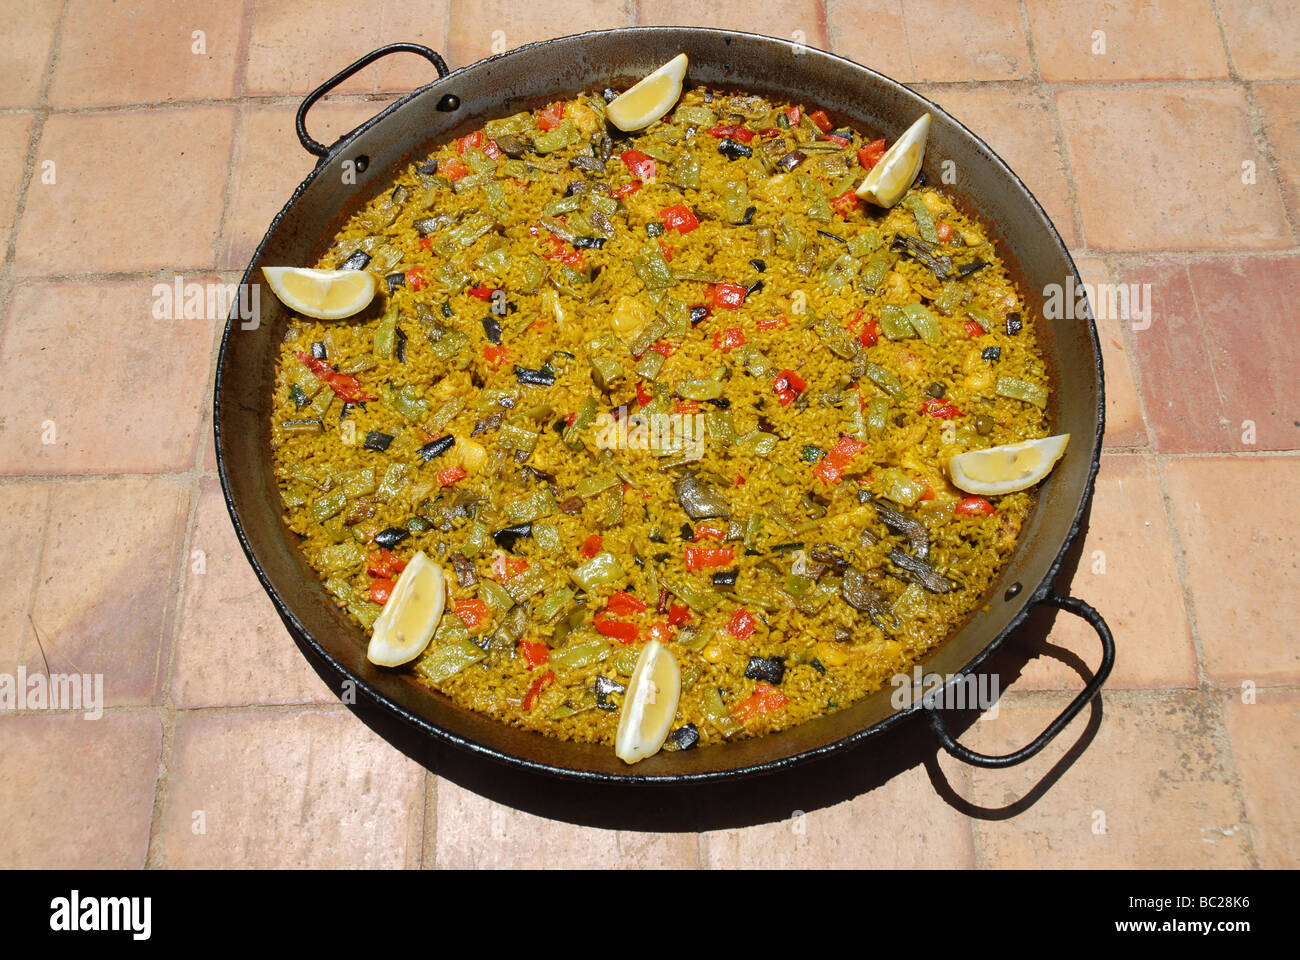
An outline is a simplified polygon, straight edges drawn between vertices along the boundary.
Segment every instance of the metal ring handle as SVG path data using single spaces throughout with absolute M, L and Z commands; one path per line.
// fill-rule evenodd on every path
M 1003 768 L 1018 764 L 1032 757 L 1045 747 L 1097 695 L 1114 666 L 1115 648 L 1112 633 L 1101 615 L 1085 601 L 1071 597 L 1062 597 L 1049 593 L 1033 602 L 1042 602 L 1074 614 L 1086 620 L 1098 634 L 1103 648 L 1102 662 L 1093 678 L 1087 685 L 1046 728 L 1036 739 L 1026 746 L 1009 754 L 994 756 L 975 752 L 958 743 L 948 732 L 943 722 L 941 711 L 925 701 L 922 702 L 931 729 L 940 744 L 949 754 L 971 765 L 988 768 Z
M 331 150 L 315 140 L 307 133 L 305 122 L 307 112 L 319 99 L 335 87 L 365 67 L 379 59 L 392 53 L 403 52 L 415 53 L 428 59 L 434 66 L 440 79 L 450 72 L 444 59 L 435 51 L 423 45 L 405 42 L 399 42 L 383 46 L 368 53 L 316 88 L 302 102 L 296 114 L 296 130 L 299 140 L 307 151 L 321 158 L 326 158 Z

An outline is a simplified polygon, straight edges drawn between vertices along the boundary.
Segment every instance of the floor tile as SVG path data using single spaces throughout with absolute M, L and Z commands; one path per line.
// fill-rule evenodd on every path
M 219 223 L 228 174 L 235 113 L 229 106 L 197 106 L 130 112 L 54 115 L 47 121 L 36 151 L 36 162 L 55 161 L 55 183 L 32 182 L 16 248 L 16 269 L 20 274 L 80 274 L 111 271 L 157 270 L 160 265 L 184 269 L 211 268 L 215 258 L 214 225 Z M 138 163 L 140 157 L 148 157 L 145 167 Z
M 5 30 L 0 33 L 0 75 L 5 76 L 5 83 L 0 86 L 0 108 L 33 106 L 37 104 L 61 9 L 64 0 L 31 0 L 11 5 L 5 11 Z
M 1014 0 L 975 0 L 957 5 L 938 0 L 903 0 L 893 3 L 874 0 L 861 9 L 845 0 L 836 0 L 827 10 L 838 51 L 855 59 L 880 51 L 880 43 L 872 36 L 878 28 L 891 45 L 897 45 L 900 20 L 905 41 L 894 55 L 885 54 L 886 61 L 900 62 L 905 49 L 912 68 L 910 75 L 894 79 L 939 82 L 1015 79 L 1032 75 L 1032 59 L 1022 25 L 1019 3 Z M 888 74 L 888 70 L 864 59 L 859 61 Z
M 61 108 L 229 97 L 235 94 L 245 52 L 241 35 L 243 16 L 242 4 L 219 0 L 188 0 L 184 5 L 165 0 L 137 0 L 129 4 L 105 4 L 99 0 L 68 0 L 59 55 L 49 94 L 50 103 Z
M 1213 682 L 1231 684 L 1249 680 L 1257 684 L 1300 683 L 1300 601 L 1294 586 L 1300 567 L 1295 546 L 1300 533 L 1300 461 L 1292 458 L 1241 457 L 1237 458 L 1181 458 L 1165 462 L 1166 486 L 1184 556 L 1187 590 L 1207 673 Z
M 17 113 L 0 117 L 0 240 L 4 243 L 6 251 L 9 234 L 12 228 L 20 197 L 20 192 L 29 143 L 29 138 L 33 125 L 32 114 Z
M 832 807 L 808 812 L 794 811 L 789 820 L 741 829 L 711 832 L 703 835 L 704 866 L 725 869 L 943 869 L 968 868 L 975 864 L 969 821 L 940 797 L 922 766 L 914 766 L 873 791 Z
M 1280 175 L 1292 223 L 1300 223 L 1300 83 L 1279 83 L 1275 84 L 1255 84 L 1253 93 L 1262 115 L 1264 131 Z
M 145 864 L 162 737 L 161 723 L 153 712 L 109 713 L 94 721 L 77 714 L 28 715 L 0 718 L 0 779 L 6 786 L 0 793 L 0 865 L 5 868 L 140 869 Z
M 423 822 L 424 770 L 385 742 L 344 709 L 329 710 L 225 712 L 179 715 L 166 786 L 165 801 L 154 843 L 157 863 L 174 868 L 397 868 L 418 866 Z
M 1242 89 L 1216 85 L 1195 86 L 1143 85 L 1058 89 L 1056 97 L 1088 246 L 1097 250 L 1265 248 L 1289 247 L 1293 243 L 1276 182 L 1257 150 Z M 1187 130 L 1216 145 L 1214 151 L 1186 150 Z M 1255 164 L 1255 183 L 1243 183 L 1243 162 Z M 1141 185 L 1140 210 L 1134 210 L 1134 185 Z
M 1106 695 L 1100 727 L 1080 757 L 1031 805 L 1007 819 L 976 819 L 976 847 L 984 865 L 1022 869 L 1243 867 L 1250 864 L 1248 841 L 1232 785 L 1217 714 L 1201 702 L 1203 694 L 1173 693 L 1153 695 Z M 1001 809 L 1028 795 L 1087 728 L 1085 710 L 1043 752 L 1022 765 L 1004 770 L 973 769 L 970 799 L 981 807 Z M 1067 702 L 1064 694 L 1047 703 L 1004 703 L 996 718 L 984 716 L 962 741 L 971 748 L 997 754 L 1024 745 L 1040 732 Z
M 32 614 L 42 639 L 50 670 L 103 674 L 104 695 L 107 705 L 149 704 L 158 702 L 173 611 L 176 569 L 182 530 L 190 506 L 187 492 L 168 479 L 115 478 L 110 480 L 62 481 L 51 493 L 50 511 Z M 29 646 L 25 656 L 29 669 L 40 659 Z
M 0 580 L 0 672 L 9 673 L 20 660 L 22 648 L 31 643 L 33 635 L 28 617 L 33 585 L 36 577 L 52 485 L 44 482 L 7 482 L 0 486 L 0 555 L 7 559 L 6 576 Z
M 172 700 L 181 708 L 269 703 L 319 702 L 336 699 L 297 649 L 252 570 L 236 538 L 218 483 L 210 480 L 201 489 L 193 531 L 173 667 Z
M 144 473 L 187 469 L 193 463 L 202 408 L 207 404 L 216 322 L 205 319 L 160 320 L 153 317 L 154 281 L 123 281 L 112 282 L 28 283 L 17 286 L 10 299 L 8 323 L 0 347 L 0 373 L 10 385 L 5 413 L 0 414 L 0 472 L 65 474 L 119 472 Z
M 1216 0 L 1231 58 L 1238 74 L 1245 78 L 1296 78 L 1300 73 L 1300 60 L 1297 56 L 1296 36 L 1300 36 L 1300 7 L 1290 0 Z
M 593 828 L 540 818 L 492 801 L 439 777 L 429 802 L 436 794 L 436 858 L 426 852 L 425 865 L 445 869 L 515 869 L 520 868 L 577 869 L 603 869 L 616 862 L 620 869 L 694 868 L 698 863 L 697 835 L 689 833 L 639 833 Z
M 1260 866 L 1269 869 L 1294 869 L 1300 865 L 1300 783 L 1294 774 L 1300 767 L 1300 696 L 1293 692 L 1257 690 L 1254 703 L 1245 703 L 1239 694 L 1227 699 L 1225 709 L 1228 730 Z
M 1057 592 L 1085 600 L 1099 611 L 1113 631 L 1117 648 L 1116 664 L 1106 688 L 1194 687 L 1197 680 L 1195 654 L 1162 496 L 1152 458 L 1144 455 L 1105 455 L 1102 463 L 1079 563 L 1071 579 L 1057 581 Z M 1100 662 L 1100 648 L 1095 632 L 1083 620 L 1065 612 L 1057 612 L 1049 642 L 1071 651 L 1091 667 Z M 1051 655 L 1030 661 L 1014 689 L 1079 689 L 1084 681 L 1075 670 Z
M 1183 79 L 1218 78 L 1228 76 L 1226 54 L 1209 0 L 1148 0 L 1140 4 L 1118 4 L 1105 0 L 1027 0 L 1027 10 L 1040 72 L 1047 81 Z
M 632 25 L 635 17 L 635 3 L 631 0 L 571 0 L 563 5 L 563 13 L 547 3 L 520 4 L 509 0 L 482 0 L 471 4 L 455 2 L 451 5 L 447 60 L 453 69 L 465 66 L 480 59 L 536 41 L 594 30 Z
M 1300 400 L 1294 388 L 1300 364 L 1300 345 L 1295 338 L 1295 306 L 1300 300 L 1300 256 L 1192 261 L 1187 267 L 1216 381 L 1223 398 L 1223 411 L 1231 438 L 1239 444 L 1238 449 L 1300 450 Z M 1254 443 L 1249 443 L 1247 422 L 1254 425 Z
M 909 45 L 903 0 L 824 0 L 831 44 L 834 52 L 901 82 L 909 82 L 917 78 Z
M 980 137 L 1019 175 L 1046 210 L 1069 247 L 1078 242 L 1074 208 L 1049 104 L 1044 94 L 1031 90 L 954 89 L 942 86 L 920 86 L 917 91 L 933 100 Z M 961 173 L 959 169 L 957 188 L 961 188 Z
M 295 132 L 295 106 L 247 104 L 240 108 L 238 134 L 222 248 L 222 264 L 224 268 L 244 270 L 274 217 L 291 197 L 295 188 L 313 169 L 316 159 L 302 147 Z M 329 102 L 317 104 L 307 116 L 308 133 L 321 143 L 330 144 L 381 111 L 385 105 L 380 103 Z
M 381 45 L 379 37 L 384 4 L 381 0 L 361 0 L 348 6 L 345 12 L 335 3 L 323 0 L 259 0 L 253 13 L 244 91 L 250 95 L 290 96 L 307 93 L 364 55 Z M 377 67 L 371 66 L 336 87 L 336 92 L 345 93 L 369 92 L 375 88 Z
M 791 40 L 824 49 L 829 46 L 826 36 L 825 18 L 820 0 L 798 0 L 777 4 L 756 4 L 743 0 L 716 0 L 712 3 L 702 4 L 689 0 L 641 0 L 638 4 L 638 23 L 645 24 L 702 26 L 738 30 Z
M 380 44 L 402 41 L 416 43 L 430 47 L 447 59 L 447 25 L 452 0 L 386 0 L 382 14 Z M 435 67 L 422 57 L 410 53 L 388 56 L 375 65 L 377 89 L 405 93 L 431 82 L 437 78 Z M 461 65 L 448 62 L 448 66 L 453 69 Z
M 1099 258 L 1076 258 L 1076 266 L 1084 283 L 1091 285 L 1095 295 L 1091 303 L 1102 352 L 1106 400 L 1106 421 L 1103 445 L 1107 448 L 1123 448 L 1145 446 L 1149 442 L 1134 378 L 1129 345 L 1130 325 L 1142 322 L 1132 316 L 1120 316 L 1121 310 L 1110 310 L 1108 296 L 1103 310 L 1103 286 L 1118 283 L 1108 264 Z

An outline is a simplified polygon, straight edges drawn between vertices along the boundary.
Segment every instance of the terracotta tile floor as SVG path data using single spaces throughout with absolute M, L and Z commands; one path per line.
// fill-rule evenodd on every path
M 7 571 L 0 581 L 0 673 L 50 669 L 106 674 L 102 719 L 32 708 L 0 716 L 0 866 L 679 866 L 1296 866 L 1300 858 L 1296 745 L 1300 737 L 1300 613 L 1296 599 L 1300 458 L 1296 305 L 1300 300 L 1300 7 L 1287 0 L 967 0 L 802 0 L 786 4 L 665 0 L 491 1 L 367 0 L 341 17 L 337 3 L 46 0 L 12 5 L 0 36 L 0 375 L 10 387 L 0 423 L 0 531 Z M 410 39 L 440 48 L 454 67 L 527 41 L 600 27 L 677 22 L 766 32 L 835 51 L 917 86 L 999 149 L 1053 216 L 1088 281 L 1150 284 L 1150 325 L 1102 319 L 1109 417 L 1097 497 L 1070 589 L 1107 614 L 1119 638 L 1119 661 L 1103 702 L 1030 765 L 1005 771 L 969 770 L 923 744 L 859 790 L 820 801 L 695 831 L 649 832 L 578 825 L 517 808 L 395 751 L 342 706 L 299 656 L 243 559 L 222 504 L 211 448 L 208 408 L 217 324 L 152 317 L 152 286 L 176 276 L 234 282 L 267 223 L 311 164 L 291 133 L 297 96 L 380 43 Z M 993 752 L 1025 742 L 1067 700 L 1096 649 L 1089 631 L 1063 617 L 998 706 L 964 736 L 971 746 Z M 366 70 L 312 114 L 313 133 L 327 143 L 429 75 L 423 60 L 402 56 Z

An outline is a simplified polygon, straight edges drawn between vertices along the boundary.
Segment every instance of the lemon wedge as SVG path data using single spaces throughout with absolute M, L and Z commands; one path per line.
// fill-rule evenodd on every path
M 684 78 L 688 63 L 688 56 L 684 52 L 666 63 L 609 103 L 606 109 L 607 118 L 622 131 L 629 132 L 643 129 L 667 113 L 680 97 Z
M 369 305 L 377 288 L 373 275 L 366 270 L 324 270 L 290 267 L 264 267 L 263 272 L 268 284 L 279 300 L 297 312 L 316 319 L 329 320 L 346 318 L 359 312 Z
M 920 171 L 932 118 L 930 113 L 926 113 L 911 125 L 907 130 L 885 153 L 868 174 L 856 191 L 857 196 L 885 208 L 892 207 L 903 197 Z
M 675 716 L 680 692 L 680 674 L 673 655 L 657 640 L 652 639 L 645 646 L 637 659 L 622 708 L 615 743 L 616 755 L 630 765 L 653 754 L 662 747 Z
M 400 575 L 382 612 L 375 621 L 366 657 L 377 665 L 395 667 L 410 661 L 422 653 L 432 637 L 444 610 L 445 590 L 442 570 L 422 552 L 416 552 Z
M 967 493 L 985 495 L 1000 495 L 1025 489 L 1041 481 L 1050 471 L 1063 454 L 1069 438 L 1069 433 L 959 454 L 950 459 L 948 469 L 953 484 Z

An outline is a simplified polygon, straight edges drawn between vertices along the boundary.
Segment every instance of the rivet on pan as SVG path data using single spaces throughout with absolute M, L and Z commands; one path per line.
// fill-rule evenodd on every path
M 363 172 L 367 169 L 370 159 L 368 155 L 362 154 L 356 157 L 354 162 L 355 170 L 359 173 Z
M 1012 599 L 1020 593 L 1022 589 L 1022 584 L 1018 582 L 1011 585 L 1004 593 L 1004 600 L 1008 601 Z
M 439 101 L 436 106 L 437 110 L 443 112 L 451 112 L 457 110 L 460 105 L 460 101 L 459 97 L 453 94 L 445 94 Z

